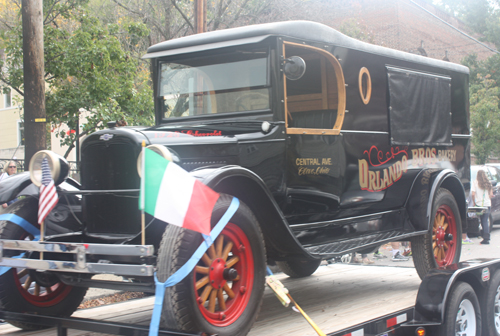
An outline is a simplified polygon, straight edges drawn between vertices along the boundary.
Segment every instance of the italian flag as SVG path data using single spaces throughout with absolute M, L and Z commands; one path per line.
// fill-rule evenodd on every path
M 174 225 L 199 232 L 203 234 L 209 235 L 211 230 L 210 220 L 213 208 L 220 195 L 206 186 L 176 164 L 164 158 L 148 148 L 143 148 L 143 162 L 139 205 L 139 209 L 143 210 L 158 219 L 168 223 Z

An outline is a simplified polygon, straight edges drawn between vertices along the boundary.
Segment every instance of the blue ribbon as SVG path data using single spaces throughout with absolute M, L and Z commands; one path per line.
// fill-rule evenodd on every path
M 164 297 L 165 289 L 175 285 L 184 279 L 194 268 L 207 250 L 222 231 L 239 207 L 239 200 L 233 197 L 230 205 L 226 212 L 212 230 L 209 236 L 204 235 L 204 240 L 192 256 L 178 271 L 173 274 L 163 283 L 157 280 L 156 274 L 154 275 L 156 287 L 155 292 L 155 300 L 154 307 L 150 324 L 149 336 L 157 336 L 159 331 L 159 327 Z
M 40 233 L 40 230 L 32 225 L 31 223 L 20 217 L 14 214 L 3 214 L 1 215 L 0 216 L 0 220 L 6 220 L 18 225 L 18 226 L 22 227 L 25 231 L 29 233 L 35 237 L 39 237 Z
M 0 216 L 0 220 L 6 220 L 11 222 L 21 227 L 27 232 L 35 237 L 34 241 L 35 240 L 38 240 L 40 235 L 40 230 L 24 219 L 14 214 L 3 214 L 1 215 Z M 0 266 L 0 276 L 2 275 L 11 269 L 11 267 L 4 266 Z M 23 253 L 20 255 L 12 257 L 13 258 L 20 258 L 24 257 L 25 253 Z

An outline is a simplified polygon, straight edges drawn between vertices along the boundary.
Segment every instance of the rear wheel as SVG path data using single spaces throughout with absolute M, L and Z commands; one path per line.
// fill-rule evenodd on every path
M 255 321 L 262 302 L 266 268 L 266 261 L 263 238 L 257 221 L 248 207 L 241 202 L 239 208 L 214 243 L 203 256 L 191 274 L 175 286 L 166 288 L 163 307 L 162 322 L 165 327 L 188 331 L 199 331 L 222 336 L 239 336 L 246 335 Z M 165 231 L 159 252 L 158 263 L 158 279 L 163 282 L 189 259 L 202 241 L 199 233 L 168 225 Z M 228 208 L 232 198 L 222 194 L 215 207 L 212 216 L 212 225 L 216 224 Z
M 481 313 L 479 303 L 476 295 L 473 289 L 468 283 L 462 282 L 457 282 L 452 288 L 449 294 L 446 306 L 446 310 L 444 322 L 441 326 L 438 334 L 444 336 L 477 336 L 481 335 Z
M 0 276 L 0 308 L 7 311 L 62 317 L 68 317 L 73 313 L 84 298 L 87 288 L 69 286 L 62 283 L 55 274 L 43 273 L 21 268 L 12 268 Z M 18 201 L 9 207 L 8 212 L 17 215 L 31 223 L 37 223 L 37 200 L 28 198 Z M 19 240 L 32 240 L 35 238 L 20 226 L 8 221 L 0 221 L 0 239 Z M 40 329 L 45 327 L 17 321 L 6 321 L 22 329 L 31 330 Z M 9 251 L 4 253 L 5 257 L 19 255 L 23 251 Z
M 312 275 L 317 269 L 321 263 L 321 259 L 317 260 L 298 260 L 282 261 L 278 261 L 275 263 L 279 266 L 280 270 L 292 278 L 297 278 L 306 277 Z
M 485 306 L 483 329 L 485 330 L 487 335 L 494 336 L 500 336 L 500 271 L 496 271 L 490 282 L 485 298 L 484 302 Z
M 412 238 L 412 254 L 415 267 L 421 279 L 432 269 L 447 266 L 458 262 L 460 258 L 462 238 L 461 220 L 457 204 L 451 192 L 441 187 L 434 198 L 432 215 L 434 219 L 432 223 L 432 229 L 430 233 Z

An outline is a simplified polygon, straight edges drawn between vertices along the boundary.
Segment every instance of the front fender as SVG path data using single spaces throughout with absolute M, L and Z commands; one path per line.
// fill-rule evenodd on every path
M 283 260 L 288 258 L 315 259 L 312 255 L 307 252 L 296 238 L 290 229 L 287 222 L 274 198 L 260 177 L 248 169 L 238 166 L 224 166 L 226 167 L 199 169 L 190 173 L 202 182 L 216 191 L 228 194 L 238 198 L 250 207 L 257 219 L 259 223 L 264 236 L 268 258 L 275 260 Z
M 29 172 L 24 172 L 19 174 L 14 175 L 0 182 L 0 204 L 6 203 L 18 197 L 21 192 L 32 183 L 30 179 L 30 175 Z
M 6 203 L 20 196 L 30 196 L 38 199 L 39 191 L 39 187 L 35 186 L 31 181 L 29 172 L 22 172 L 24 173 L 17 174 L 5 180 L 0 183 L 0 204 Z M 81 185 L 75 180 L 71 178 L 67 178 L 66 180 L 57 186 L 58 191 L 70 191 L 74 190 L 81 189 Z
M 82 230 L 81 223 L 81 196 L 73 194 L 66 194 L 65 191 L 74 191 L 81 188 L 79 182 L 69 178 L 57 186 L 59 200 L 56 206 L 48 215 L 45 221 L 46 227 L 46 232 L 47 236 L 77 232 Z M 3 211 L 8 214 L 21 207 L 25 207 L 30 209 L 30 211 L 34 211 L 35 217 L 28 220 L 36 226 L 36 215 L 38 208 L 39 187 L 36 186 L 31 182 L 28 171 L 11 177 L 0 183 L 0 204 L 4 203 L 22 196 L 19 201 L 12 204 Z

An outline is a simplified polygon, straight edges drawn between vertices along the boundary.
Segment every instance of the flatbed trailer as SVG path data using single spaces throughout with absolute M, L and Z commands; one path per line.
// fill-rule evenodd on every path
M 414 305 L 418 289 L 421 281 L 413 267 L 363 266 L 337 263 L 322 266 L 309 278 L 293 279 L 283 274 L 276 274 L 277 278 L 286 286 L 292 296 L 301 307 L 325 333 L 331 333 L 365 321 L 386 315 L 387 313 L 411 307 Z M 263 304 L 257 321 L 249 333 L 250 336 L 283 335 L 317 335 L 310 325 L 298 313 L 289 308 L 283 307 L 270 289 L 266 288 Z M 151 317 L 154 297 L 149 297 L 93 308 L 78 310 L 71 316 L 79 318 L 91 318 L 112 322 L 124 322 L 147 325 Z M 56 334 L 56 328 L 39 331 L 23 332 L 16 328 L 7 324 L 0 326 L 0 335 L 23 335 L 51 336 Z M 77 336 L 88 335 L 87 331 L 72 331 L 71 335 Z
M 436 319 L 432 322 L 427 315 L 427 321 L 423 321 L 422 307 L 417 307 L 430 292 L 419 288 L 429 285 L 446 297 L 458 280 L 470 282 L 476 291 L 483 310 L 485 292 L 475 278 L 474 273 L 480 273 L 484 282 L 492 281 L 500 260 L 491 260 L 477 262 L 463 262 L 448 279 L 452 279 L 449 287 L 444 280 L 446 272 L 437 272 L 439 279 L 435 278 L 431 282 L 421 281 L 413 267 L 371 266 L 362 266 L 339 263 L 321 266 L 310 278 L 292 279 L 283 274 L 275 275 L 289 291 L 293 298 L 317 325 L 329 336 L 358 335 L 413 335 L 416 326 L 422 325 L 428 328 L 440 324 Z M 89 331 L 111 332 L 123 335 L 146 335 L 154 301 L 154 296 L 130 301 L 77 311 L 68 319 L 63 319 L 60 327 L 37 331 L 24 332 L 7 324 L 0 326 L 0 335 L 12 335 L 21 336 L 30 335 L 45 336 L 58 334 L 66 336 L 66 328 L 80 328 L 85 330 L 72 330 L 68 334 L 76 336 L 89 335 Z M 263 304 L 259 317 L 250 332 L 250 336 L 303 335 L 317 335 L 308 323 L 293 309 L 283 307 L 270 289 L 266 288 Z M 439 294 L 431 293 L 432 300 L 439 301 Z M 131 329 L 132 324 L 138 327 L 135 331 Z M 428 330 L 427 335 L 436 334 Z M 491 280 L 486 280 L 487 272 Z M 489 335 L 483 330 L 482 335 Z M 122 329 L 115 327 L 125 325 Z

